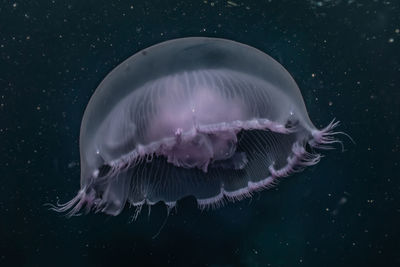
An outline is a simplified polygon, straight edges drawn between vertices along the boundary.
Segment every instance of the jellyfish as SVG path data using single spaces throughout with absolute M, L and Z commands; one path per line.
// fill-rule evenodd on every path
M 227 203 L 251 197 L 255 192 L 274 187 L 280 179 L 319 162 L 322 156 L 317 150 L 331 148 L 332 144 L 340 142 L 335 136 L 338 132 L 333 131 L 339 122 L 334 120 L 322 130 L 317 129 L 310 120 L 300 91 L 290 74 L 275 60 L 256 48 L 230 40 L 215 38 L 191 37 L 166 41 L 138 52 L 120 64 L 107 75 L 95 91 L 84 112 L 80 132 L 81 188 L 75 197 L 65 204 L 58 204 L 52 208 L 60 212 L 66 212 L 70 216 L 92 211 L 117 216 L 129 204 L 136 207 L 137 212 L 145 205 L 153 205 L 161 201 L 171 210 L 180 199 L 190 196 L 195 198 L 200 208 L 217 208 Z

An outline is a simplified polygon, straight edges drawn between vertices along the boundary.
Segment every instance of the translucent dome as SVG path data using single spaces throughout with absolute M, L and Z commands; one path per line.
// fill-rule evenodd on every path
M 280 64 L 266 54 L 252 47 L 233 41 L 215 38 L 193 37 L 167 41 L 138 52 L 115 68 L 101 83 L 91 98 L 83 116 L 80 138 L 81 172 L 81 189 L 76 197 L 69 202 L 55 209 L 59 211 L 70 210 L 69 214 L 75 214 L 84 206 L 89 210 L 94 210 L 116 215 L 120 213 L 127 202 L 139 208 L 144 204 L 151 205 L 161 201 L 172 207 L 183 197 L 194 196 L 200 207 L 217 207 L 227 200 L 235 201 L 250 196 L 253 191 L 273 186 L 279 177 L 283 177 L 306 166 L 316 164 L 320 158 L 313 148 L 336 142 L 331 131 L 338 123 L 332 123 L 322 130 L 316 129 L 309 119 L 299 88 L 290 75 Z

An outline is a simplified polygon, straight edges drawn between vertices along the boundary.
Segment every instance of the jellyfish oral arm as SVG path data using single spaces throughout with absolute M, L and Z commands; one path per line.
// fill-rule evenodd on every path
M 236 131 L 233 130 L 229 131 L 219 131 L 211 134 L 209 133 L 203 133 L 193 129 L 192 133 L 182 137 L 181 131 L 179 128 L 176 132 L 176 136 L 177 140 L 174 146 L 162 150 L 156 154 L 166 156 L 168 162 L 178 167 L 191 168 L 197 167 L 207 173 L 208 167 L 211 162 L 229 159 L 235 154 L 237 141 Z

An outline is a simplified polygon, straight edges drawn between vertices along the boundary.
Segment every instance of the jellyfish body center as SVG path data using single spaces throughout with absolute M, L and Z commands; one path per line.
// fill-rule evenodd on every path
M 176 141 L 175 145 L 170 148 L 163 150 L 161 154 L 166 157 L 168 162 L 178 167 L 191 168 L 198 168 L 207 173 L 208 167 L 216 167 L 236 169 L 244 168 L 247 160 L 245 154 L 236 151 L 237 145 L 237 134 L 235 130 L 230 130 L 218 131 L 211 133 L 204 133 L 194 128 L 189 134 L 182 134 L 182 131 L 179 127 L 175 133 Z

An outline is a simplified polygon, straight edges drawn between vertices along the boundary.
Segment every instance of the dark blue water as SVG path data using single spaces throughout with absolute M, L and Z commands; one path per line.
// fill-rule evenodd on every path
M 400 266 L 400 134 L 400 2 L 375 0 L 270 1 L 160 1 L 3 1 L 0 6 L 0 266 L 337 266 Z M 127 208 L 120 216 L 90 215 L 68 219 L 48 210 L 42 204 L 68 201 L 79 190 L 79 133 L 80 121 L 89 98 L 105 75 L 122 61 L 139 50 L 165 40 L 188 36 L 210 36 L 232 39 L 258 48 L 275 58 L 292 74 L 301 89 L 311 118 L 317 127 L 326 126 L 334 116 L 342 122 L 340 129 L 351 135 L 356 144 L 343 137 L 346 151 L 328 151 L 321 163 L 286 179 L 275 189 L 256 194 L 253 199 L 231 204 L 222 209 L 201 212 L 192 198 L 184 199 L 169 217 L 157 238 L 151 239 L 159 230 L 166 216 L 165 206 L 159 204 L 153 207 L 149 216 L 146 208 L 135 222 L 130 222 L 135 210 Z

